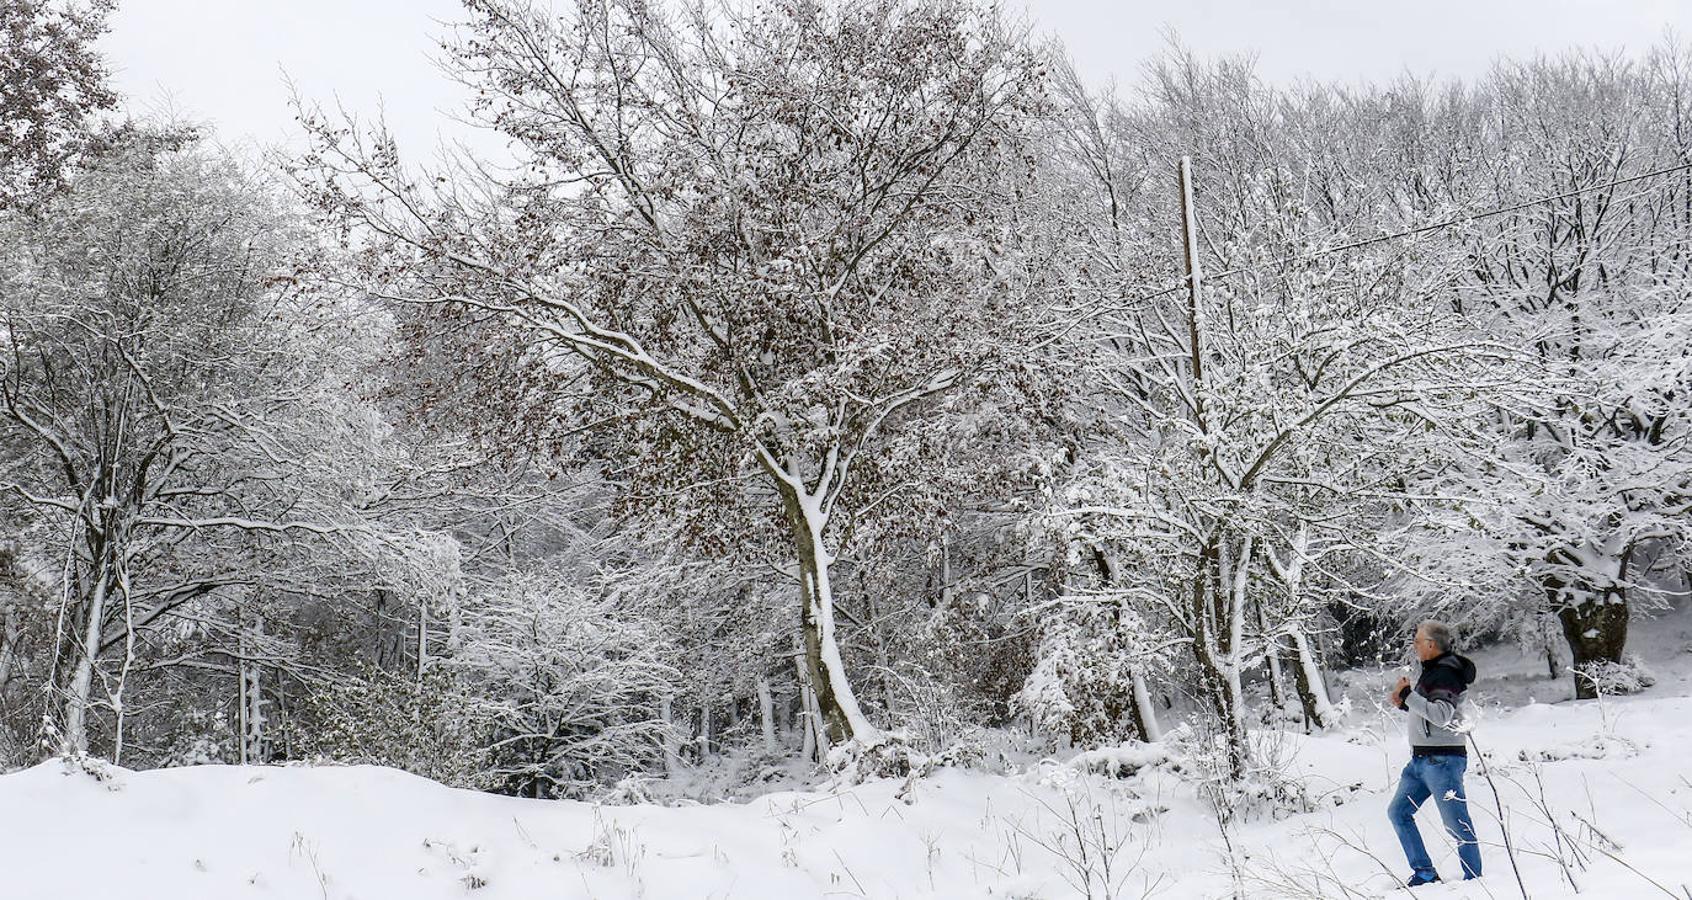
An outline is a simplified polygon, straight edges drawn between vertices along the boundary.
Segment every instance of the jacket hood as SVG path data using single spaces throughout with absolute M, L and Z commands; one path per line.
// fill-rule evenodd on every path
M 1464 686 L 1472 684 L 1477 679 L 1477 668 L 1473 661 L 1465 656 L 1452 652 L 1448 652 L 1424 664 L 1428 668 L 1442 668 L 1451 670 L 1460 677 Z

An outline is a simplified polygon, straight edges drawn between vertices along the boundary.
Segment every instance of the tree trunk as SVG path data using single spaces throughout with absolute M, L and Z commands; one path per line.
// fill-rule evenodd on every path
M 950 536 L 949 532 L 942 535 L 941 544 L 941 595 L 940 604 L 942 609 L 950 610 L 953 600 L 953 582 L 952 577 Z
M 4 620 L 0 625 L 0 697 L 2 697 L 12 677 L 17 653 L 16 647 L 21 635 L 21 626 L 15 605 L 8 604 L 5 609 Z
M 774 704 L 768 680 L 761 677 L 757 681 L 757 695 L 759 706 L 760 722 L 764 751 L 773 755 L 777 750 L 774 716 Z
M 802 735 L 801 758 L 810 761 L 820 761 L 819 744 L 818 735 L 820 731 L 819 718 L 815 705 L 814 695 L 807 683 L 801 685 L 800 698 L 801 705 Z
M 1268 667 L 1269 688 L 1271 703 L 1278 712 L 1284 712 L 1288 705 L 1286 694 L 1281 651 L 1278 639 L 1271 640 L 1266 650 L 1266 656 Z
M 428 653 L 429 621 L 428 605 L 425 597 L 419 597 L 419 604 L 416 649 L 415 653 L 416 661 L 416 676 L 418 684 L 422 685 L 429 658 Z
M 1128 673 L 1132 688 L 1132 702 L 1128 711 L 1135 738 L 1144 741 L 1161 740 L 1161 731 L 1143 673 L 1137 664 L 1130 663 Z M 1101 584 L 1108 588 L 1117 586 L 1120 582 L 1119 567 L 1114 557 L 1096 545 L 1092 549 L 1095 564 Z M 1031 581 L 1025 572 L 1025 592 L 1029 598 L 1032 594 Z M 1115 622 L 1118 628 L 1122 627 L 1121 601 L 1119 602 Z
M 1311 726 L 1326 729 L 1336 724 L 1336 715 L 1332 707 L 1318 659 L 1305 634 L 1294 625 L 1289 632 L 1293 644 L 1295 657 L 1295 685 L 1300 701 L 1306 723 Z
M 1277 717 L 1284 716 L 1288 706 L 1282 662 L 1282 648 L 1280 635 L 1269 633 L 1262 604 L 1258 603 L 1255 610 L 1258 633 L 1264 636 L 1270 700 Z
M 250 640 L 247 628 L 243 624 L 241 638 L 241 660 L 239 666 L 239 699 L 241 706 L 241 735 L 240 762 L 244 765 L 255 765 L 265 762 L 266 724 L 262 694 L 262 668 L 258 662 L 249 658 L 255 651 L 256 641 Z M 252 636 L 256 638 L 263 635 L 262 621 L 253 627 Z
M 663 740 L 663 750 L 666 775 L 672 779 L 677 777 L 681 770 L 681 760 L 679 742 L 679 734 L 675 728 L 672 699 L 665 696 L 660 702 L 660 719 L 667 727 Z
M 1545 579 L 1549 607 L 1557 614 L 1564 638 L 1570 647 L 1576 699 L 1591 699 L 1599 696 L 1603 671 L 1622 665 L 1630 613 L 1626 590 L 1635 547 L 1618 533 L 1600 541 L 1556 551 L 1547 559 L 1564 567 L 1564 571 Z
M 295 759 L 291 737 L 292 733 L 290 709 L 286 691 L 286 680 L 279 671 L 279 676 L 277 680 L 277 690 L 278 694 L 277 703 L 280 738 L 282 745 L 282 759 L 287 760 Z
M 236 664 L 237 712 L 238 764 L 247 765 L 249 760 L 248 725 L 249 706 L 247 696 L 246 640 L 243 632 L 238 640 L 238 656 Z
M 836 635 L 830 572 L 832 559 L 822 539 L 826 521 L 814 498 L 800 495 L 788 488 L 783 494 L 799 565 L 801 624 L 806 674 L 822 721 L 822 737 L 828 746 L 856 740 L 865 744 L 877 744 L 883 736 L 863 715 L 847 677 Z
M 1216 724 L 1224 741 L 1228 773 L 1235 781 L 1245 778 L 1250 756 L 1238 659 L 1238 654 L 1243 636 L 1243 604 L 1253 537 L 1247 534 L 1237 567 L 1224 545 L 1225 537 L 1214 538 L 1200 555 L 1194 580 L 1191 614 L 1194 632 L 1191 644 L 1199 671 L 1201 690 L 1216 718 Z
M 1280 672 L 1284 637 L 1290 639 L 1294 689 L 1298 697 L 1307 733 L 1314 728 L 1327 728 L 1337 723 L 1316 654 L 1296 617 L 1296 611 L 1306 607 L 1302 591 L 1303 569 L 1310 543 L 1308 526 L 1302 522 L 1291 540 L 1285 562 L 1281 561 L 1267 545 L 1262 548 L 1261 556 L 1284 586 L 1293 615 L 1281 622 L 1273 633 L 1265 626 L 1262 605 L 1258 606 L 1260 631 L 1267 636 L 1272 682 L 1272 694 L 1279 693 L 1278 705 L 1285 706 L 1283 676 Z
M 1142 740 L 1152 742 L 1161 740 L 1162 733 L 1146 683 L 1137 667 L 1131 674 L 1133 695 L 1132 722 Z
M 1576 699 L 1592 699 L 1598 696 L 1598 684 L 1592 670 L 1621 664 L 1626 643 L 1629 614 L 1625 593 L 1618 587 L 1610 593 L 1579 604 L 1565 604 L 1557 610 L 1564 636 L 1571 650 Z
M 1249 757 L 1249 745 L 1245 727 L 1238 672 L 1229 663 L 1225 656 L 1216 652 L 1215 647 L 1203 647 L 1195 641 L 1195 654 L 1200 670 L 1200 686 L 1216 718 L 1217 726 L 1224 740 L 1228 773 L 1236 781 L 1245 778 Z
M 386 669 L 384 654 L 387 643 L 387 634 L 385 610 L 387 601 L 387 593 L 385 589 L 375 588 L 372 598 L 373 620 L 371 631 L 371 647 L 372 663 L 379 669 Z
M 84 609 L 83 632 L 78 656 L 65 698 L 65 726 L 61 751 L 71 754 L 87 753 L 88 746 L 86 718 L 90 701 L 94 667 L 99 652 L 102 626 L 109 589 L 108 555 L 110 546 L 102 543 L 96 558 L 92 589 Z

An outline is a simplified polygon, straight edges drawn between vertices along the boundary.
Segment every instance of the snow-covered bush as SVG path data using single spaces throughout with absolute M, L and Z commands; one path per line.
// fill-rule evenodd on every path
M 925 667 L 909 663 L 885 673 L 891 684 L 890 692 L 893 708 L 889 710 L 890 717 L 901 725 L 900 736 L 911 748 L 923 754 L 937 754 L 964 743 L 979 742 L 980 723 L 988 719 L 987 703 L 979 697 L 961 690 L 955 683 L 939 677 Z
M 1069 761 L 1068 766 L 1076 770 L 1113 778 L 1124 778 L 1133 776 L 1146 769 L 1165 767 L 1177 772 L 1181 770 L 1183 763 L 1177 751 L 1166 743 L 1126 742 L 1116 746 L 1083 751 Z
M 345 763 L 389 766 L 453 786 L 478 789 L 489 787 L 485 749 L 481 746 L 472 704 L 459 680 L 447 671 L 436 667 L 419 678 L 413 673 L 368 669 L 353 677 L 343 677 L 320 687 L 290 712 L 286 726 L 293 736 L 297 757 Z
M 1591 686 L 1597 695 L 1624 695 L 1638 693 L 1656 684 L 1656 677 L 1636 655 L 1628 654 L 1620 664 L 1602 660 L 1590 662 L 1577 667 L 1575 677 Z
M 905 780 L 905 786 L 896 794 L 907 803 L 911 802 L 911 790 L 916 782 L 943 768 L 980 768 L 985 756 L 985 747 L 981 739 L 961 740 L 936 753 L 923 753 L 913 747 L 902 732 L 889 732 L 873 743 L 854 741 L 832 747 L 823 761 L 829 776 L 828 784 L 833 788 L 852 786 L 876 778 L 897 778 Z
M 669 725 L 660 718 L 661 699 L 676 694 L 684 676 L 665 663 L 666 644 L 641 618 L 578 586 L 558 583 L 545 575 L 514 578 L 466 603 L 453 655 L 445 662 L 477 696 L 471 714 L 484 730 L 482 746 L 488 757 L 488 775 L 502 791 L 535 796 L 581 796 L 599 787 L 660 765 Z
M 239 761 L 239 740 L 231 726 L 227 716 L 211 714 L 203 710 L 191 709 L 179 717 L 173 745 L 158 762 L 161 767 L 168 767 L 232 763 Z
M 927 755 L 913 750 L 900 734 L 890 733 L 874 743 L 850 742 L 837 745 L 830 749 L 824 762 L 836 785 L 855 785 L 873 778 L 902 778 L 921 775 L 929 770 Z
M 1030 716 L 1037 728 L 1049 734 L 1062 736 L 1078 747 L 1114 746 L 1128 739 L 1145 739 L 1133 726 L 1136 684 L 1131 673 L 1147 664 L 1151 654 L 1137 619 L 1126 623 L 1095 609 L 1073 610 L 1049 626 L 1041 644 L 1036 665 L 1015 700 L 1016 708 Z

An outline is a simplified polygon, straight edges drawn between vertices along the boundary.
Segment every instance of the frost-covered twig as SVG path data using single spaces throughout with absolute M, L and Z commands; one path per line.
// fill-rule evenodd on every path
M 1497 809 L 1499 825 L 1504 841 L 1505 851 L 1523 898 L 1528 900 L 1529 896 L 1515 853 L 1504 806 L 1484 753 L 1470 730 L 1465 734 L 1480 763 L 1480 769 L 1493 794 Z

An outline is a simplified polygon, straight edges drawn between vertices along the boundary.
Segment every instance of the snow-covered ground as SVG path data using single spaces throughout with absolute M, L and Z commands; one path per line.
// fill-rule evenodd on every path
M 930 898 L 1087 896 L 1157 897 L 1358 897 L 1391 895 L 1407 871 L 1384 815 L 1388 790 L 1406 756 L 1396 718 L 1358 706 L 1341 733 L 1319 736 L 1260 733 L 1263 755 L 1304 788 L 1316 812 L 1248 816 L 1224 832 L 1180 762 L 1142 751 L 1120 755 L 1139 770 L 1110 777 L 1053 761 L 1011 775 L 949 770 L 912 784 L 884 780 L 839 791 L 777 793 L 743 803 L 688 806 L 610 806 L 516 799 L 454 790 L 393 770 L 364 767 L 205 767 L 95 775 L 55 762 L 0 777 L 0 895 L 9 898 L 298 898 L 302 900 L 472 898 Z M 1521 896 L 1504 851 L 1499 802 L 1529 896 L 1692 897 L 1692 630 L 1679 614 L 1641 627 L 1660 683 L 1642 696 L 1582 703 L 1531 703 L 1519 686 L 1535 678 L 1509 648 L 1487 652 L 1477 696 L 1491 699 L 1476 736 L 1490 763 L 1492 785 L 1471 765 L 1469 785 L 1486 846 L 1487 876 L 1479 882 L 1418 889 L 1419 898 Z M 1455 856 L 1429 810 L 1422 821 L 1442 872 L 1456 874 Z

